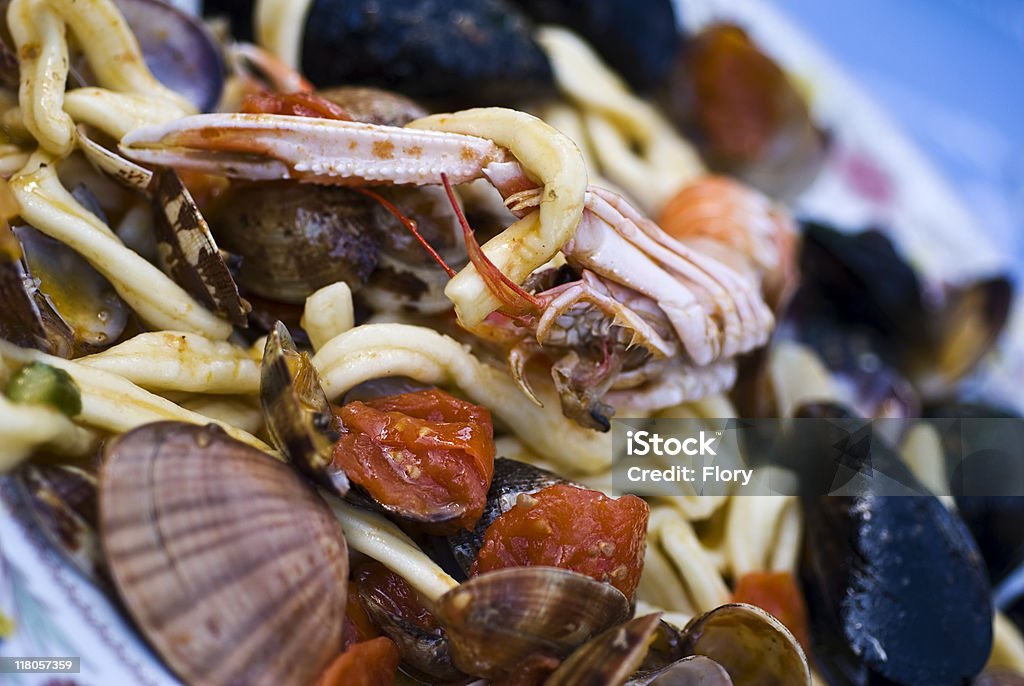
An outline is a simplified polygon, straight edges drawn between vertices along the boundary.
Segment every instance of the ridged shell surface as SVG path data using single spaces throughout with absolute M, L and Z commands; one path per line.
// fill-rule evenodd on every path
M 348 568 L 346 544 L 340 526 L 317 494 L 284 464 L 227 436 L 219 427 L 163 422 L 141 426 L 107 445 L 100 481 L 100 519 L 103 544 L 113 577 L 123 601 L 150 643 L 181 678 L 192 685 L 310 684 L 340 650 Z

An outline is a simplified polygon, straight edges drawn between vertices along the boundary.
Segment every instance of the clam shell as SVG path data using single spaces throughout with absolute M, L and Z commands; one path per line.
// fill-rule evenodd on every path
M 309 356 L 298 351 L 286 326 L 278 320 L 268 335 L 261 367 L 261 403 L 269 432 L 275 445 L 293 464 L 339 496 L 343 496 L 349 491 L 349 483 L 344 471 L 332 467 L 334 447 L 339 437 L 333 412 Z
M 726 669 L 708 657 L 698 655 L 684 658 L 654 673 L 632 679 L 627 682 L 627 686 L 735 686 Z
M 509 568 L 483 574 L 467 581 L 439 598 L 434 612 L 447 630 L 454 664 L 465 673 L 495 679 L 505 677 L 523 660 L 537 653 L 563 658 L 595 635 L 625 620 L 630 614 L 629 604 L 624 595 L 613 587 L 577 573 L 557 568 L 537 566 Z
M 545 682 L 545 686 L 591 686 L 597 684 L 608 686 L 617 686 L 623 683 L 640 665 L 648 648 L 648 644 L 659 623 L 660 612 L 636 618 L 619 626 L 613 627 L 585 644 L 572 653 Z
M 754 606 L 739 603 L 723 605 L 691 621 L 685 629 L 684 648 L 690 653 L 711 658 L 725 669 L 736 686 L 810 686 L 810 671 L 803 651 L 788 629 L 772 615 Z
M 312 683 L 340 649 L 348 571 L 346 543 L 340 526 L 322 500 L 287 465 L 231 438 L 215 426 L 163 422 L 144 425 L 111 442 L 105 450 L 99 490 L 101 540 L 120 597 L 147 638 L 174 672 L 191 685 Z

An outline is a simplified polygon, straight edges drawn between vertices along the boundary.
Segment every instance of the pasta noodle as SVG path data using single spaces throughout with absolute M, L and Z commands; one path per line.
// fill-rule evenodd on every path
M 76 426 L 66 417 L 56 410 L 45 406 L 14 404 L 0 393 L 0 435 L 3 439 L 0 443 L 0 473 L 6 472 L 44 446 L 68 458 L 81 458 L 94 451 L 98 442 L 98 436 L 87 430 Z
M 173 420 L 199 424 L 211 423 L 211 418 L 185 409 L 167 400 L 142 389 L 128 380 L 115 374 L 83 365 L 76 361 L 63 359 L 34 350 L 21 348 L 5 341 L 0 341 L 0 354 L 5 365 L 21 365 L 36 361 L 67 371 L 78 386 L 82 397 L 82 413 L 75 419 L 91 427 L 114 433 L 122 433 L 148 422 Z M 230 435 L 239 440 L 271 454 L 277 454 L 267 444 L 249 433 L 222 422 L 213 422 L 220 425 Z
M 331 339 L 351 329 L 354 325 L 354 316 L 351 289 L 343 282 L 338 282 L 319 289 L 306 299 L 301 321 L 301 325 L 309 337 L 314 350 L 319 350 Z
M 728 586 L 711 557 L 701 544 L 689 522 L 672 509 L 656 506 L 651 508 L 648 536 L 648 545 L 659 546 L 681 580 L 695 613 L 703 613 L 729 601 L 731 596 Z
M 142 319 L 157 329 L 180 330 L 197 333 L 216 339 L 226 339 L 232 332 L 231 325 L 207 310 L 155 266 L 124 246 L 108 227 L 79 205 L 61 185 L 56 173 L 54 157 L 38 151 L 30 159 L 26 167 L 11 179 L 10 186 L 21 208 L 21 215 L 37 229 L 66 244 L 84 257 L 92 266 L 109 280 L 117 292 Z
M 41 146 L 56 155 L 63 156 L 71 152 L 74 145 L 74 123 L 63 110 L 64 90 L 69 68 L 69 60 L 64 23 L 44 0 L 12 0 L 8 8 L 7 21 L 19 58 L 20 76 L 19 101 L 25 125 Z
M 335 337 L 321 348 L 313 358 L 328 397 L 337 398 L 359 383 L 375 378 L 391 376 L 408 376 L 424 383 L 457 386 L 469 399 L 486 407 L 515 433 L 520 440 L 541 457 L 570 472 L 596 473 L 608 469 L 612 455 L 611 434 L 587 430 L 565 418 L 560 412 L 536 406 L 525 396 L 508 374 L 481 362 L 462 344 L 429 328 L 397 324 L 375 324 L 361 326 Z M 553 390 L 538 385 L 534 389 L 548 408 L 558 408 L 558 400 Z
M 573 138 L 582 149 L 589 140 L 588 155 L 598 161 L 598 168 L 617 185 L 623 188 L 649 213 L 655 212 L 682 187 L 703 173 L 704 169 L 696 152 L 651 105 L 631 94 L 621 80 L 606 67 L 589 47 L 572 32 L 553 27 L 544 27 L 537 32 L 537 39 L 548 55 L 558 86 L 579 110 L 587 137 Z
M 431 600 L 435 600 L 458 584 L 424 553 L 394 524 L 379 514 L 355 507 L 328 494 L 323 495 L 343 527 L 348 544 L 354 549 L 380 562 L 404 578 L 417 590 Z
M 169 331 L 159 331 L 140 334 L 103 352 L 77 359 L 76 363 L 117 374 L 148 390 L 171 390 L 220 394 L 258 394 L 260 385 L 259 362 L 249 350 L 225 341 L 214 341 L 197 334 Z
M 480 108 L 450 115 L 434 115 L 409 123 L 408 127 L 482 136 L 511 151 L 527 172 L 545 184 L 539 210 L 527 215 L 487 242 L 482 249 L 496 267 L 514 282 L 521 283 L 531 272 L 551 259 L 573 234 L 581 218 L 588 178 L 581 154 L 573 142 L 539 119 L 525 113 L 497 108 Z M 479 324 L 501 304 L 480 276 L 474 265 L 470 264 L 452 278 L 445 290 L 464 326 L 471 328 Z

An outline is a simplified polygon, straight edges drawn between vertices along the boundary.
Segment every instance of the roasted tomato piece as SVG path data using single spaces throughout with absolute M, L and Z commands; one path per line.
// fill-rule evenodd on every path
M 336 410 L 342 425 L 342 435 L 335 448 L 334 463 L 345 471 L 351 481 L 361 487 L 378 503 L 400 516 L 422 524 L 429 533 L 442 534 L 473 526 L 482 514 L 493 473 L 494 455 L 493 431 L 490 414 L 486 409 L 461 400 L 439 390 L 432 389 L 370 400 L 351 402 Z
M 388 637 L 379 637 L 351 645 L 331 663 L 317 682 L 316 686 L 389 686 L 393 683 L 397 670 L 399 658 L 395 644 Z
M 803 596 L 793 575 L 788 572 L 751 572 L 740 577 L 733 595 L 733 601 L 755 605 L 773 615 L 786 626 L 805 650 L 809 649 L 809 642 L 807 610 Z
M 556 484 L 530 495 L 520 494 L 514 507 L 498 517 L 486 530 L 483 544 L 471 569 L 471 575 L 513 566 L 554 566 L 578 572 L 615 586 L 631 599 L 639 581 L 643 566 L 649 509 L 641 498 L 629 495 L 616 499 L 599 492 L 565 484 Z

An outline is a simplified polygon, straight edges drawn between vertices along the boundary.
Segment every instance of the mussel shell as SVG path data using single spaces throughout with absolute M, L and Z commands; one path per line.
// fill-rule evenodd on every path
M 34 348 L 62 357 L 71 357 L 75 348 L 74 332 L 54 310 L 51 302 L 39 289 L 24 260 L 21 245 L 9 227 L 4 225 L 0 227 L 0 338 L 24 347 Z
M 520 494 L 533 494 L 549 486 L 572 482 L 557 474 L 511 458 L 497 457 L 494 463 L 494 472 L 483 514 L 471 530 L 461 529 L 447 537 L 448 545 L 456 562 L 467 577 L 480 549 L 483 545 L 487 528 L 500 516 L 514 507 Z
M 542 96 L 553 91 L 550 67 L 543 52 L 531 37 L 531 27 L 522 14 L 502 0 L 355 0 L 344 2 L 333 0 L 311 0 L 302 42 L 301 71 L 320 87 L 343 85 L 369 85 L 393 90 L 408 96 L 464 105 L 509 104 L 519 99 Z
M 896 683 L 912 686 L 936 686 L 962 684 L 980 671 L 991 650 L 993 609 L 989 586 L 981 556 L 962 522 L 934 496 L 878 496 L 868 493 L 857 496 L 837 496 L 803 499 L 806 530 L 801 573 L 818 665 L 825 676 L 855 684 Z
M 44 325 L 47 329 L 51 343 L 64 338 L 64 326 L 72 333 L 74 339 L 73 354 L 82 355 L 100 351 L 116 343 L 129 323 L 130 310 L 109 282 L 92 267 L 87 261 L 66 245 L 41 233 L 33 227 L 24 225 L 13 228 L 24 252 L 24 261 L 32 278 L 36 281 L 41 296 L 45 296 L 46 306 L 42 308 Z M 47 316 L 61 320 L 47 324 Z
M 672 0 L 605 0 L 598 2 L 591 0 L 511 0 L 539 24 L 551 23 L 564 25 L 580 35 L 635 89 L 648 91 L 661 84 L 670 70 L 682 43 Z
M 523 660 L 538 653 L 562 658 L 594 636 L 623 621 L 630 615 L 629 603 L 623 594 L 613 587 L 577 573 L 551 567 L 516 567 L 489 572 L 475 577 L 438 598 L 434 611 L 448 633 L 454 663 L 462 672 L 495 680 L 506 676 Z
M 956 382 L 966 375 L 992 350 L 1007 324 L 1013 301 L 1013 289 L 1009 279 L 1000 276 L 990 278 L 947 289 L 940 309 L 928 318 L 927 334 L 923 343 L 906 363 L 907 373 L 924 396 L 931 398 L 947 398 Z
M 897 367 L 907 358 L 913 342 L 919 339 L 926 326 L 925 302 L 921 282 L 913 268 L 904 260 L 890 240 L 880 232 L 872 230 L 849 234 L 818 223 L 803 222 L 803 239 L 800 260 L 801 284 L 791 304 L 787 319 L 795 321 L 800 339 L 818 349 L 830 343 L 829 335 L 849 336 L 852 329 L 870 340 L 866 347 L 878 353 L 884 362 Z
M 710 168 L 738 178 L 771 196 L 782 199 L 795 197 L 816 178 L 827 157 L 828 136 L 816 126 L 803 95 L 785 72 L 735 24 L 716 23 L 709 25 L 686 41 L 665 89 L 666 108 L 675 122 L 695 143 Z
M 186 682 L 194 685 L 311 683 L 337 654 L 341 641 L 348 573 L 347 547 L 340 525 L 317 494 L 288 467 L 256 449 L 229 438 L 219 427 L 163 422 L 141 426 L 107 444 L 99 486 L 100 520 L 103 546 L 116 587 L 139 628 L 171 668 Z
M 146 64 L 158 80 L 183 96 L 200 111 L 212 111 L 218 103 L 224 86 L 225 70 L 223 59 L 216 41 L 204 24 L 169 3 L 158 0 L 114 0 L 139 42 Z
M 644 658 L 649 640 L 659 624 L 660 612 L 639 617 L 617 626 L 612 627 L 575 650 L 551 675 L 545 682 L 545 686 L 590 686 L 598 684 L 605 686 L 615 686 L 623 683 L 640 665 Z
M 332 467 L 334 447 L 339 437 L 334 414 L 308 354 L 298 352 L 287 329 L 279 320 L 268 335 L 261 367 L 260 398 L 268 431 L 276 447 L 298 468 L 338 495 L 343 496 L 348 492 L 349 482 L 344 472 Z
M 792 686 L 810 684 L 810 670 L 802 648 L 785 626 L 770 614 L 754 606 L 738 603 L 720 606 L 691 621 L 684 630 L 684 646 L 690 653 L 711 658 L 725 669 L 735 686 Z
M 710 658 L 700 655 L 695 655 L 684 658 L 653 673 L 636 676 L 627 682 L 627 686 L 735 686 L 729 674 L 722 666 Z
M 364 402 L 378 398 L 416 392 L 430 389 L 435 387 L 420 382 L 408 377 L 384 377 L 376 379 L 372 379 L 359 384 L 348 390 L 344 395 L 341 402 L 342 405 L 355 401 L 360 401 Z
M 217 242 L 226 250 L 243 258 L 236 276 L 237 283 L 248 292 L 275 301 L 300 304 L 319 288 L 340 281 L 346 282 L 354 293 L 363 287 L 378 264 L 381 234 L 391 229 L 395 221 L 389 213 L 368 197 L 348 188 L 309 186 L 290 182 L 235 185 L 224 197 L 221 210 L 210 223 Z

